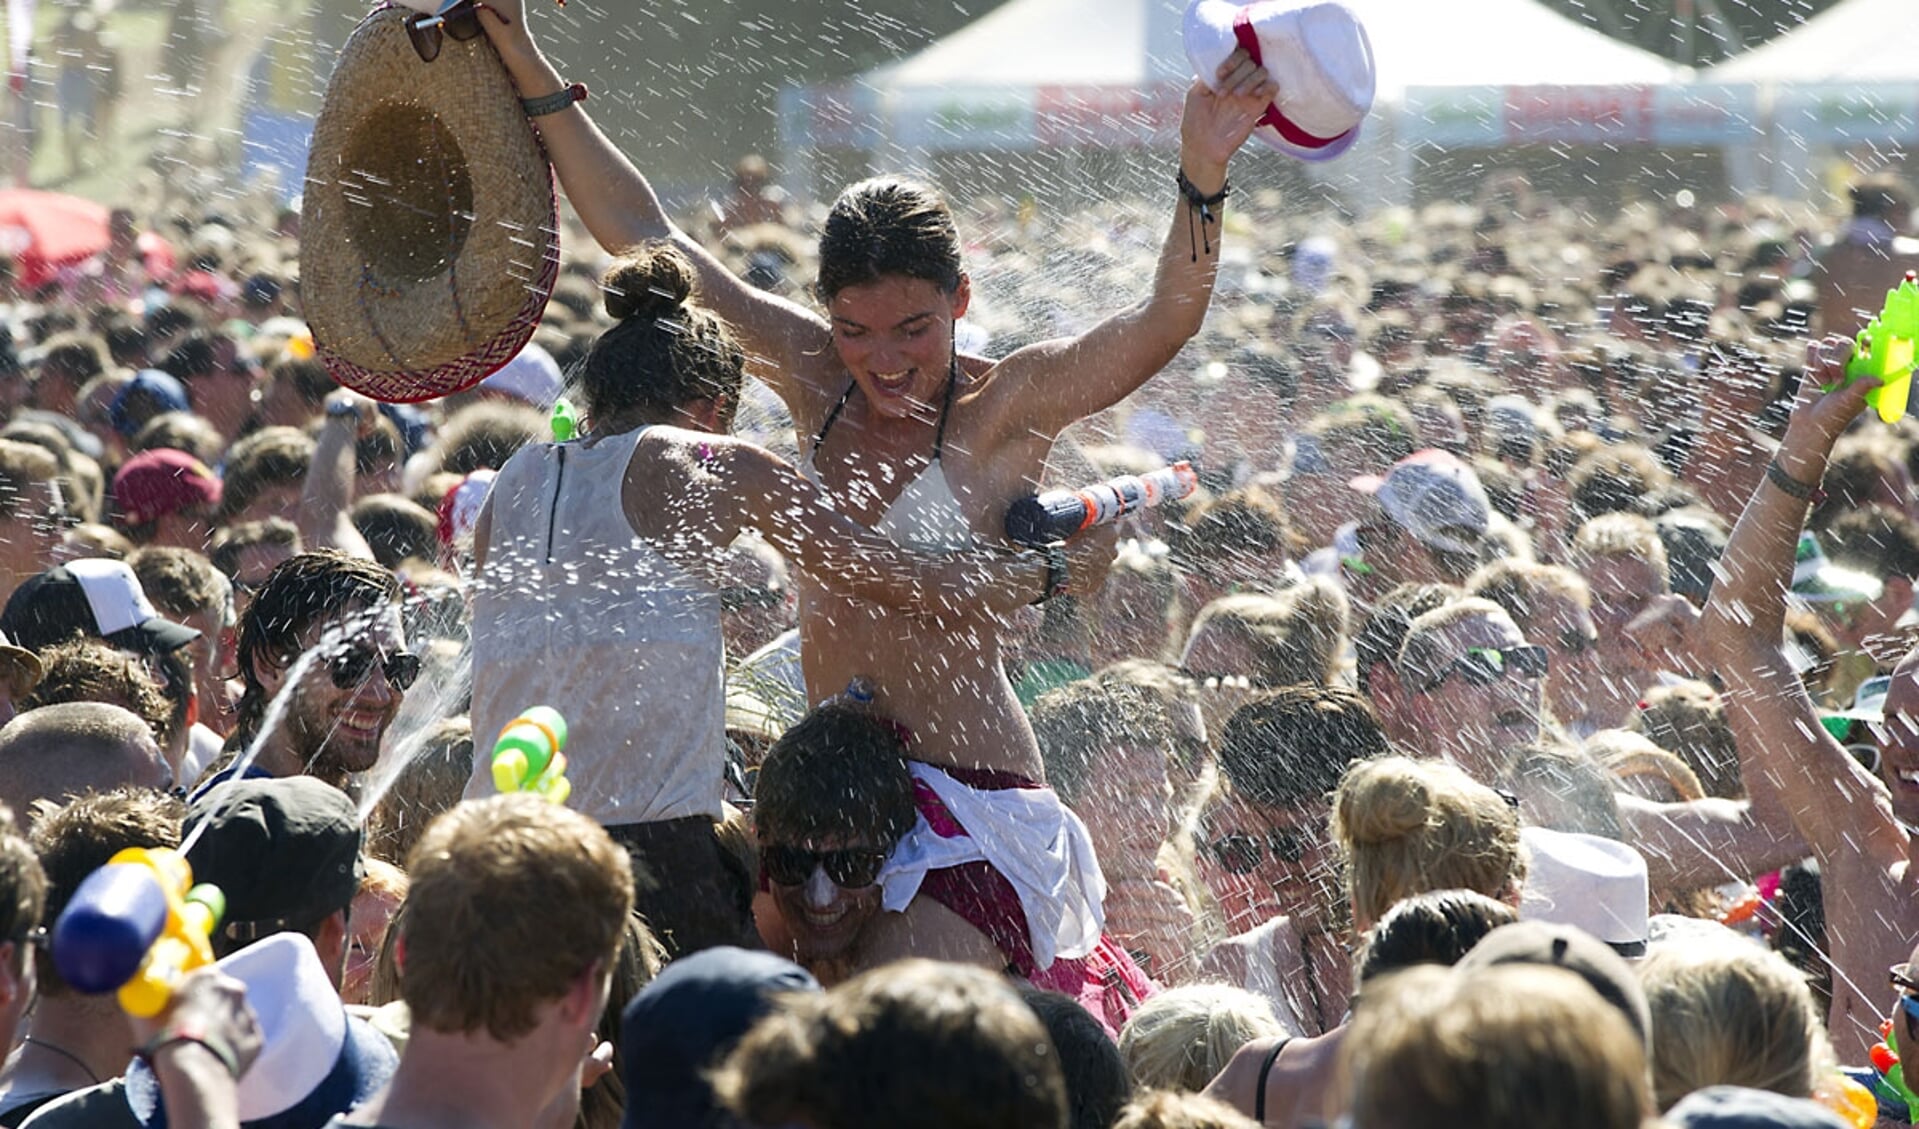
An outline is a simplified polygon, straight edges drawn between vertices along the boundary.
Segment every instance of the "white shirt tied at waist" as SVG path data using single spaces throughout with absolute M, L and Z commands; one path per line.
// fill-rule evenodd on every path
M 910 761 L 912 775 L 932 790 L 967 834 L 952 838 L 941 837 L 921 814 L 893 851 L 880 875 L 885 910 L 903 912 L 930 871 L 984 860 L 1006 878 L 1018 896 L 1029 925 L 1035 967 L 1044 970 L 1057 958 L 1079 958 L 1091 953 L 1103 934 L 1105 885 L 1088 833 L 1080 819 L 1048 788 L 974 789 L 936 767 Z

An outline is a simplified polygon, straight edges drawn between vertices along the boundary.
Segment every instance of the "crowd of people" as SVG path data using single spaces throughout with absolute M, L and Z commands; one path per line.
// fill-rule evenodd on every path
M 0 1125 L 119 1126 L 963 1127 L 1866 1126 L 1919 1120 L 1897 1056 L 1919 1042 L 1919 722 L 1919 425 L 1879 422 L 1845 372 L 1854 332 L 1918 255 L 1912 197 L 1890 176 L 1860 179 L 1841 217 L 1767 200 L 1590 210 L 1494 174 L 1466 200 L 1355 218 L 1301 211 L 1227 171 L 1276 88 L 1242 51 L 1186 98 L 1177 177 L 1156 200 L 1011 209 L 883 176 L 814 209 L 777 191 L 760 161 L 683 223 L 573 99 L 534 118 L 579 225 L 533 342 L 477 387 L 424 405 L 378 404 L 334 383 L 301 316 L 297 213 L 121 210 L 106 252 L 0 294 L 0 1043 Z M 120 850 L 174 850 L 225 896 L 208 966 L 179 979 L 159 1015 L 133 1020 L 63 961 L 62 912 Z M 1200 490 L 1043 548 L 1001 536 L 1011 502 L 1187 459 Z M 566 718 L 564 804 L 494 769 L 495 737 L 542 704 Z M 567 90 L 511 0 L 479 17 L 524 96 Z

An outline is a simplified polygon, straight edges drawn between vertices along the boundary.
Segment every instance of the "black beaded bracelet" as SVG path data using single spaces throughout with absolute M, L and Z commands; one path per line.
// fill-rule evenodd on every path
M 1207 255 L 1211 255 L 1210 236 L 1204 227 L 1216 221 L 1215 209 L 1230 196 L 1230 181 L 1224 182 L 1216 193 L 1208 195 L 1203 192 L 1188 178 L 1182 167 L 1176 170 L 1176 185 L 1189 206 L 1189 241 L 1193 246 L 1193 261 L 1197 261 L 1199 254 L 1199 244 L 1203 239 Z M 1199 229 L 1195 239 L 1195 227 Z
M 1064 543 L 1056 541 L 1043 546 L 1040 550 L 1044 555 L 1046 568 L 1045 590 L 1042 595 L 1031 603 L 1042 604 L 1066 593 L 1070 585 L 1070 574 Z

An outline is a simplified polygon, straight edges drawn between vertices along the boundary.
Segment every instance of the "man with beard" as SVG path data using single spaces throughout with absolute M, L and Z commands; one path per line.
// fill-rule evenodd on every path
M 400 587 L 393 575 L 372 562 L 327 552 L 298 554 L 274 568 L 241 620 L 237 658 L 245 689 L 237 708 L 237 726 L 227 745 L 229 754 L 240 754 L 259 736 L 270 706 L 298 671 L 298 680 L 281 721 L 269 732 L 251 773 L 280 777 L 309 774 L 337 786 L 374 765 L 387 729 L 419 671 L 419 658 L 407 651 L 397 599 Z M 318 655 L 301 669 L 300 658 L 318 647 Z

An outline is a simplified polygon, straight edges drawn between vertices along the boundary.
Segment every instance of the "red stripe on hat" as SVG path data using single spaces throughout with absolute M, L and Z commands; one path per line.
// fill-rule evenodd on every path
M 1339 141 L 1353 132 L 1349 130 L 1330 137 L 1321 137 L 1311 134 L 1283 115 L 1276 103 L 1269 103 L 1258 124 L 1273 127 L 1287 143 L 1306 148 L 1324 148 Z M 1233 28 L 1237 44 L 1246 51 L 1256 66 L 1263 66 L 1263 53 L 1257 33 L 1251 24 L 1250 13 L 1253 5 L 1243 5 L 1235 17 Z

